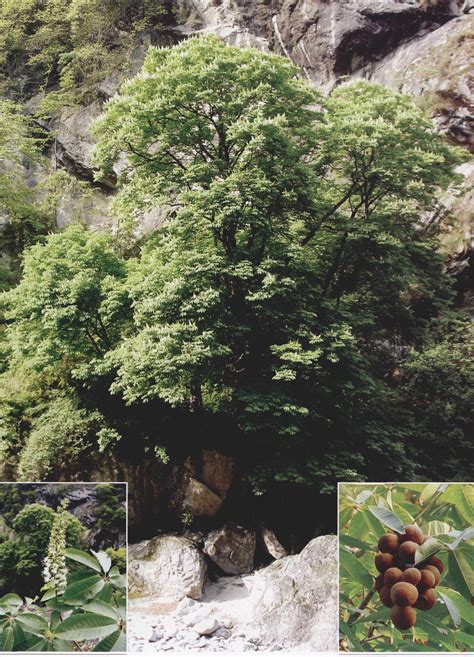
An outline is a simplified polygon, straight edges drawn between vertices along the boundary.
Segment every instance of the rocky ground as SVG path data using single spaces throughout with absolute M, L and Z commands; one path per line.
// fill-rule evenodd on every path
M 164 651 L 185 652 L 189 651 L 236 652 L 292 650 L 311 652 L 337 650 L 337 554 L 336 536 L 321 536 L 314 539 L 297 555 L 277 556 L 270 565 L 245 573 L 220 577 L 213 583 L 206 575 L 207 565 L 200 550 L 185 537 L 162 536 L 129 548 L 129 648 L 131 652 L 158 653 Z M 224 564 L 229 545 L 239 552 L 246 551 L 237 547 L 238 530 L 249 532 L 235 525 L 221 533 L 221 540 L 217 542 L 210 558 Z
M 186 597 L 180 603 L 153 596 L 130 601 L 129 632 L 129 648 L 130 652 L 157 653 L 163 651 L 187 651 L 238 652 L 280 650 L 284 647 L 275 643 L 266 644 L 261 641 L 257 633 L 249 628 L 252 610 L 251 599 L 252 588 L 255 584 L 255 573 L 248 575 L 221 577 L 217 582 L 208 584 L 201 602 Z

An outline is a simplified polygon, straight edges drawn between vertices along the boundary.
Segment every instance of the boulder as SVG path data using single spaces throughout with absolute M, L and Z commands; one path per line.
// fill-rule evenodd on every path
M 204 551 L 210 558 L 221 570 L 227 574 L 237 575 L 251 572 L 253 568 L 256 543 L 256 539 L 255 532 L 234 523 L 228 522 L 222 528 L 211 532 L 206 539 L 204 546 Z
M 211 517 L 215 515 L 221 508 L 223 500 L 205 485 L 190 476 L 185 485 L 184 496 L 182 502 L 182 508 L 193 515 L 193 517 L 202 517 L 206 516 Z
M 234 461 L 232 457 L 223 454 L 215 450 L 203 450 L 202 455 L 201 481 L 221 498 L 225 498 L 232 482 L 234 473 Z
M 269 555 L 275 559 L 280 559 L 289 555 L 286 550 L 281 544 L 278 540 L 275 534 L 272 530 L 266 528 L 262 528 L 262 537 L 263 543 L 265 550 Z
M 129 594 L 136 597 L 147 595 L 152 595 L 173 600 L 180 600 L 185 597 L 201 599 L 206 578 L 206 565 L 203 556 L 189 540 L 183 537 L 173 536 L 161 536 L 136 544 L 129 545 L 128 552 L 128 568 Z
M 297 646 L 299 650 L 337 652 L 338 648 L 337 626 L 338 608 L 337 586 L 338 578 L 337 536 L 321 536 L 312 540 L 299 554 L 278 560 L 256 573 L 250 600 L 250 614 L 254 619 L 247 628 L 248 632 L 255 632 L 263 644 L 281 644 L 286 650 Z

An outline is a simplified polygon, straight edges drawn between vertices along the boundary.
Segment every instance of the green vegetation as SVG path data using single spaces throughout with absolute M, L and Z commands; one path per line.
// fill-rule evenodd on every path
M 237 457 L 256 494 L 270 494 L 283 485 L 331 494 L 337 479 L 436 477 L 468 478 L 470 465 L 468 436 L 472 430 L 472 357 L 472 331 L 455 310 L 451 278 L 445 274 L 433 228 L 425 229 L 421 218 L 434 207 L 438 193 L 457 180 L 453 167 L 465 159 L 463 152 L 448 146 L 410 98 L 364 82 L 338 87 L 329 99 L 324 99 L 301 78 L 291 62 L 278 56 L 226 46 L 213 37 L 192 38 L 173 48 L 149 49 L 141 74 L 125 83 L 95 126 L 97 175 L 106 177 L 125 153 L 114 210 L 121 224 L 118 237 L 73 226 L 26 250 L 20 285 L 2 295 L 8 336 L 2 385 L 17 392 L 0 398 L 0 427 L 3 453 L 16 472 L 48 477 L 63 471 L 65 459 L 82 459 L 93 448 L 140 460 L 159 458 L 166 467 L 180 447 L 179 422 L 194 448 L 218 444 Z M 164 225 L 141 240 L 134 231 L 141 212 L 162 206 Z M 437 456 L 427 462 L 425 454 L 435 443 Z
M 345 651 L 372 652 L 466 652 L 471 648 L 474 617 L 471 599 L 474 594 L 474 575 L 472 567 L 474 556 L 474 486 L 470 484 L 407 484 L 354 485 L 342 484 L 339 491 L 340 547 L 341 649 Z
M 67 573 L 67 580 L 63 590 L 59 591 L 50 579 L 41 589 L 43 593 L 33 599 L 23 599 L 14 593 L 9 593 L 0 598 L 0 650 L 20 652 L 32 651 L 45 652 L 88 652 L 92 650 L 99 652 L 126 651 L 126 580 L 105 552 L 90 553 L 75 549 L 65 549 L 60 555 Z
M 126 58 L 135 44 L 134 38 L 138 32 L 153 28 L 160 28 L 164 11 L 162 2 L 150 0 L 4 0 L 0 7 L 0 68 L 3 73 L 3 86 L 18 95 L 32 94 L 37 89 L 48 91 L 59 83 L 59 91 L 55 90 L 45 101 L 43 110 L 50 111 L 62 105 L 80 102 L 89 102 L 97 97 L 99 83 L 108 75 L 121 69 L 126 62 Z M 22 70 L 20 85 L 15 75 L 20 66 Z
M 123 492 L 123 486 L 111 484 L 100 484 L 95 489 L 95 493 L 98 504 L 97 508 L 98 526 L 106 530 L 110 530 L 119 526 L 125 527 L 126 509 L 120 494 Z
M 5 540 L 0 543 L 0 585 L 3 592 L 13 590 L 31 595 L 37 588 L 42 578 L 43 561 L 49 541 L 51 531 L 56 515 L 54 510 L 49 507 L 39 503 L 32 503 L 25 506 L 16 515 L 12 524 L 15 534 L 14 538 Z M 68 513 L 67 515 L 66 542 L 69 547 L 82 547 L 85 529 L 78 519 Z

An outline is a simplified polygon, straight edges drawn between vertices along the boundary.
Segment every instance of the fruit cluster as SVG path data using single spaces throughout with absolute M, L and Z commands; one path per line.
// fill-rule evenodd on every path
M 414 561 L 417 548 L 424 543 L 425 539 L 422 531 L 415 525 L 409 525 L 404 528 L 404 534 L 387 533 L 380 538 L 378 545 L 379 551 L 375 557 L 375 565 L 379 573 L 375 581 L 375 587 L 379 594 L 381 602 L 391 609 L 391 618 L 395 626 L 399 629 L 405 630 L 415 625 L 416 621 L 416 613 L 415 608 L 422 611 L 427 611 L 433 608 L 436 602 L 436 593 L 434 589 L 440 581 L 441 575 L 444 570 L 444 564 L 439 558 L 432 556 L 415 565 Z

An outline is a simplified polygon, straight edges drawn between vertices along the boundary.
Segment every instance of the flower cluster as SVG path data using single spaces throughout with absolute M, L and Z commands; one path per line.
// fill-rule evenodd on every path
M 55 587 L 58 592 L 63 592 L 67 583 L 67 570 L 65 554 L 66 546 L 66 532 L 69 520 L 67 509 L 69 503 L 67 499 L 63 499 L 58 507 L 56 515 L 51 531 L 47 554 L 44 563 L 43 575 L 45 583 L 49 584 Z

